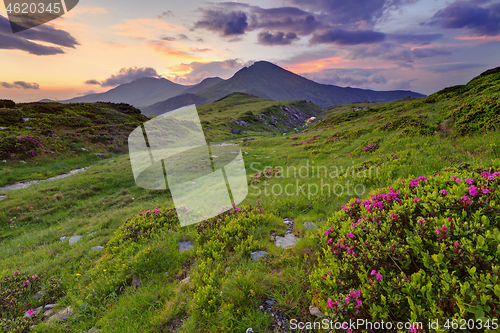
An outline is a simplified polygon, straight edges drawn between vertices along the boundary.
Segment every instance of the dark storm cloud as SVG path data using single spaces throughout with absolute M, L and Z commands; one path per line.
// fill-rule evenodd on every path
M 443 36 L 442 34 L 436 33 L 433 33 L 429 34 L 391 34 L 386 37 L 390 40 L 392 40 L 402 44 L 405 43 L 409 43 L 415 45 L 427 45 L 436 40 L 437 40 Z
M 201 28 L 216 32 L 225 37 L 237 35 L 242 35 L 246 32 L 261 29 L 265 32 L 271 31 L 271 33 L 284 32 L 285 34 L 290 33 L 294 33 L 297 35 L 309 35 L 321 26 L 312 14 L 294 7 L 279 7 L 266 9 L 246 4 L 238 3 L 222 3 L 210 8 L 201 8 L 199 9 L 202 14 L 202 18 L 195 23 L 195 28 Z
M 268 32 L 261 32 L 258 36 L 258 42 L 263 45 L 288 45 L 292 43 L 293 41 L 298 39 L 297 35 L 294 33 L 288 33 L 286 34 L 282 32 L 276 32 L 275 34 Z
M 25 51 L 31 54 L 38 55 L 52 55 L 65 53 L 61 47 L 75 48 L 75 46 L 80 44 L 67 32 L 62 30 L 56 29 L 49 25 L 42 25 L 14 34 L 11 29 L 8 19 L 0 15 L 0 49 L 15 49 Z M 39 44 L 32 41 L 39 41 L 53 44 L 58 46 L 51 46 Z
M 4 82 L 0 82 L 0 85 L 5 88 L 9 88 L 24 89 L 31 89 L 38 90 L 39 88 L 39 84 L 35 83 L 30 83 L 23 81 L 16 81 L 12 83 Z
M 382 18 L 385 12 L 392 9 L 397 9 L 407 4 L 416 2 L 416 0 L 335 0 L 287 0 L 287 2 L 300 8 L 310 12 L 321 13 L 317 15 L 322 21 L 333 22 L 336 24 L 350 25 L 355 24 L 360 21 L 364 21 L 371 24 Z
M 366 44 L 377 43 L 383 41 L 387 36 L 383 33 L 368 30 L 348 31 L 340 29 L 333 29 L 320 34 L 314 34 L 310 41 L 311 44 L 334 43 L 340 45 L 349 45 Z
M 84 82 L 85 84 L 94 85 L 99 85 L 103 87 L 112 86 L 116 86 L 121 84 L 128 83 L 137 79 L 148 77 L 157 77 L 159 76 L 157 72 L 154 68 L 148 67 L 144 67 L 140 68 L 136 67 L 131 67 L 129 68 L 122 68 L 118 73 L 113 75 L 105 80 L 99 81 L 95 79 L 91 79 Z
M 472 34 L 477 36 L 481 36 L 485 35 L 490 36 L 494 36 L 500 34 L 500 4 L 494 4 L 484 8 L 471 3 L 461 2 L 455 2 L 445 8 L 436 12 L 432 19 L 429 23 L 420 23 L 423 25 L 438 26 L 445 29 L 465 29 Z
M 216 32 L 218 32 L 223 36 L 227 36 L 244 34 L 246 29 L 248 28 L 247 15 L 244 11 L 235 11 L 225 12 L 221 10 L 202 9 L 203 15 L 203 19 L 195 23 L 195 28 L 202 28 Z

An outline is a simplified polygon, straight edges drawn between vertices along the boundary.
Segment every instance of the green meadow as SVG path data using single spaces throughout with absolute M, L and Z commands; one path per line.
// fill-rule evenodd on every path
M 245 201 L 223 214 L 194 225 L 180 227 L 169 190 L 147 190 L 136 186 L 127 150 L 127 134 L 148 119 L 130 106 L 108 103 L 62 105 L 55 103 L 18 104 L 13 109 L 0 109 L 0 119 L 8 129 L 0 132 L 0 146 L 6 152 L 0 165 L 0 186 L 22 181 L 45 179 L 81 167 L 90 168 L 66 178 L 38 183 L 20 190 L 0 190 L 0 314 L 0 326 L 4 332 L 243 332 L 323 332 L 322 319 L 334 324 L 359 319 L 371 322 L 403 322 L 408 326 L 379 329 L 385 332 L 417 332 L 421 321 L 425 332 L 475 331 L 496 332 L 500 310 L 499 266 L 500 258 L 500 192 L 499 186 L 500 169 L 500 73 L 497 68 L 475 78 L 466 85 L 448 88 L 424 98 L 407 98 L 391 102 L 336 105 L 322 109 L 306 101 L 269 101 L 245 94 L 236 94 L 197 108 L 207 141 L 238 143 L 243 153 L 249 191 Z M 56 313 L 71 306 L 71 314 L 66 320 L 51 320 L 41 312 L 24 317 L 26 311 L 48 304 L 56 304 Z M 285 249 L 275 246 L 274 239 L 287 233 L 283 218 L 293 218 L 296 244 Z M 305 118 L 317 116 L 311 124 L 292 124 L 285 107 Z M 179 242 L 192 241 L 194 248 L 180 253 Z M 73 246 L 60 237 L 83 236 Z M 254 262 L 251 253 L 264 250 L 268 254 Z M 310 306 L 316 306 L 324 318 L 311 314 Z M 432 320 L 441 322 L 438 329 L 427 327 Z M 330 327 L 330 331 L 347 332 L 349 328 Z M 314 222 L 319 228 L 308 229 L 306 222 Z M 353 331 L 369 332 L 365 326 Z M 29 117 L 29 125 L 18 120 Z M 26 141 L 25 136 L 41 141 Z M 303 323 L 303 329 L 291 323 Z

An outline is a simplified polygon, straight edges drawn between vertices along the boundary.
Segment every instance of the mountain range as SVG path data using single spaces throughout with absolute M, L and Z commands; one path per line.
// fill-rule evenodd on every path
M 321 107 L 326 107 L 331 105 L 365 101 L 374 102 L 385 102 L 407 97 L 421 97 L 426 96 L 415 92 L 404 90 L 382 91 L 338 86 L 318 83 L 284 69 L 267 61 L 259 61 L 248 67 L 244 67 L 227 80 L 216 77 L 205 79 L 196 85 L 183 85 L 175 83 L 163 78 L 141 78 L 125 84 L 120 85 L 106 92 L 91 94 L 62 101 L 62 103 L 91 102 L 103 101 L 104 102 L 126 103 L 136 106 L 147 116 L 158 115 L 191 104 L 201 105 L 209 103 L 235 92 L 241 92 L 251 94 L 264 99 L 281 100 L 305 100 L 310 101 Z

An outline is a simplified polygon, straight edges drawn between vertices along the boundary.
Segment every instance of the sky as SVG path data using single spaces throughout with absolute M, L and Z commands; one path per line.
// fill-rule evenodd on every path
M 500 66 L 500 1 L 480 0 L 458 1 L 424 0 L 264 0 L 226 2 L 145 0 L 141 1 L 123 0 L 80 0 L 79 4 L 65 15 L 37 27 L 17 33 L 12 32 L 3 2 L 0 3 L 0 99 L 12 99 L 17 102 L 36 101 L 45 98 L 61 100 L 96 92 L 103 92 L 141 77 L 162 77 L 183 85 L 193 85 L 208 77 L 230 78 L 236 71 L 257 61 L 266 60 L 302 76 L 320 83 L 377 90 L 410 90 L 428 95 L 446 87 L 465 83 L 485 70 Z

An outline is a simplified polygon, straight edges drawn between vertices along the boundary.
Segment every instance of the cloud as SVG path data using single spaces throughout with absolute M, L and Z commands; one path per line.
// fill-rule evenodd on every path
M 203 13 L 203 19 L 195 23 L 195 28 L 203 28 L 211 31 L 218 32 L 223 36 L 227 36 L 238 35 L 244 34 L 246 29 L 248 28 L 247 15 L 244 11 L 235 11 L 225 12 L 221 10 L 201 9 Z
M 254 62 L 252 61 L 246 63 L 239 59 L 229 59 L 224 61 L 204 62 L 192 62 L 188 64 L 184 63 L 180 65 L 174 66 L 167 68 L 171 74 L 167 78 L 178 83 L 187 84 L 196 84 L 208 77 L 215 77 L 228 78 L 233 75 L 237 71 L 246 66 L 248 66 Z
M 132 67 L 128 68 L 122 68 L 119 72 L 104 80 L 100 81 L 93 79 L 88 80 L 83 83 L 93 85 L 99 85 L 102 87 L 112 86 L 116 86 L 121 84 L 128 83 L 137 79 L 148 77 L 159 77 L 158 73 L 154 68 L 148 67 Z
M 277 32 L 273 35 L 272 33 L 268 32 L 261 32 L 258 36 L 258 42 L 263 45 L 287 45 L 291 44 L 294 40 L 298 40 L 299 39 L 295 33 L 291 32 L 286 34 L 286 36 L 284 32 Z
M 483 64 L 465 63 L 443 63 L 439 64 L 435 64 L 431 65 L 419 66 L 418 69 L 421 69 L 429 71 L 435 73 L 445 73 L 453 71 L 457 71 L 470 69 L 477 68 L 484 68 L 489 67 Z
M 445 8 L 435 13 L 431 21 L 427 23 L 424 22 L 420 24 L 422 25 L 438 26 L 445 29 L 464 29 L 474 36 L 495 36 L 500 34 L 500 4 L 494 4 L 486 8 L 483 8 L 471 3 L 461 2 L 458 1 L 451 4 Z
M 31 89 L 38 90 L 39 88 L 39 84 L 35 83 L 30 83 L 23 81 L 16 81 L 12 83 L 4 82 L 0 82 L 0 85 L 5 88 L 12 89 L 10 88 L 23 89 Z
M 162 12 L 162 14 L 158 15 L 158 18 L 162 18 L 171 17 L 175 17 L 174 13 L 170 10 Z
M 330 0 L 287 0 L 287 3 L 298 7 L 312 13 L 318 13 L 317 15 L 320 20 L 326 22 L 333 22 L 337 25 L 341 25 L 353 27 L 363 22 L 369 25 L 373 25 L 377 21 L 381 20 L 388 11 L 398 9 L 405 5 L 416 2 L 416 0 Z
M 129 19 L 125 21 L 127 23 L 124 23 L 112 26 L 111 29 L 115 31 L 116 34 L 121 35 L 143 39 L 155 39 L 155 35 L 162 31 L 172 31 L 183 30 L 184 28 L 180 26 L 172 25 L 160 19 L 150 19 L 140 18 L 138 19 Z
M 267 9 L 242 3 L 222 3 L 208 8 L 200 8 L 199 10 L 202 14 L 202 18 L 195 23 L 194 28 L 202 28 L 218 33 L 223 37 L 243 35 L 247 32 L 262 29 L 261 32 L 276 33 L 281 32 L 286 33 L 294 33 L 297 35 L 307 35 L 315 31 L 321 25 L 312 14 L 294 7 L 279 7 Z M 276 45 L 274 44 L 265 44 L 268 45 Z
M 333 29 L 321 34 L 314 34 L 310 41 L 311 44 L 334 43 L 340 45 L 349 45 L 366 44 L 377 43 L 383 41 L 387 36 L 383 33 L 368 30 L 348 31 L 340 29 Z
M 387 39 L 403 44 L 409 44 L 421 46 L 430 44 L 432 42 L 441 38 L 443 35 L 439 33 L 430 33 L 426 34 L 391 34 L 387 35 Z
M 383 43 L 364 46 L 356 46 L 349 49 L 349 53 L 344 58 L 348 60 L 370 59 L 387 60 L 394 62 L 396 65 L 407 68 L 412 68 L 414 62 L 419 59 L 444 55 L 449 55 L 452 53 L 444 49 L 430 48 L 416 48 L 412 49 L 404 47 L 403 46 L 388 42 L 383 42 Z
M 34 55 L 53 55 L 65 53 L 62 47 L 73 48 L 79 44 L 77 40 L 67 32 L 53 27 L 49 25 L 42 25 L 14 34 L 12 32 L 10 24 L 8 19 L 1 15 L 0 16 L 0 49 L 22 50 Z M 39 41 L 45 43 L 54 44 L 55 46 L 40 44 L 32 41 Z

